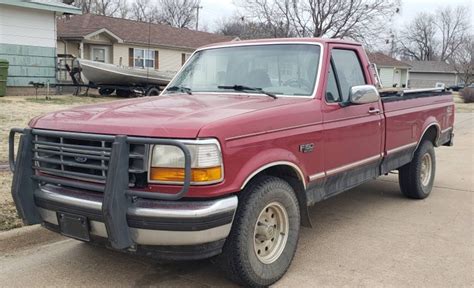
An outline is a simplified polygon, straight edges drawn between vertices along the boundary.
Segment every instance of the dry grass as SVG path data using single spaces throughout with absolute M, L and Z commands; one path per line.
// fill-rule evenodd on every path
M 0 98 L 0 230 L 6 230 L 21 226 L 21 222 L 17 216 L 15 207 L 10 194 L 11 180 L 12 176 L 6 166 L 8 159 L 8 134 L 10 129 L 14 127 L 26 127 L 30 119 L 39 115 L 58 110 L 65 109 L 80 105 L 96 103 L 114 100 L 119 98 L 107 97 L 86 97 L 64 96 L 52 96 L 52 100 L 46 100 L 44 96 L 32 97 L 24 97 L 16 96 L 14 97 L 4 97 Z
M 6 230 L 22 226 L 21 220 L 18 218 L 16 210 L 10 193 L 11 181 L 12 176 L 10 172 L 6 170 L 0 171 L 0 230 Z
M 455 104 L 456 108 L 456 112 L 473 113 L 474 111 L 474 103 L 465 103 L 461 96 L 459 92 L 453 92 L 453 97 Z
M 44 96 L 38 96 L 38 100 L 34 97 L 26 97 L 16 96 L 14 97 L 4 97 L 0 98 L 0 164 L 7 164 L 8 136 L 9 130 L 14 127 L 26 127 L 30 119 L 43 114 L 54 111 L 70 108 L 76 106 L 115 100 L 119 98 L 107 97 L 87 97 L 65 96 L 52 96 L 52 100 L 46 100 Z

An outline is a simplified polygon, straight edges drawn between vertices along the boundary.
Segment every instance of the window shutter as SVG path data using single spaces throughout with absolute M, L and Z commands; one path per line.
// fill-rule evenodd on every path
M 159 68 L 159 51 L 157 50 L 155 50 L 155 67 L 154 67 L 157 71 Z
M 185 64 L 186 60 L 186 54 L 184 53 L 181 54 L 182 66 Z
M 133 67 L 134 66 L 133 63 L 134 65 L 133 61 L 134 60 L 133 58 L 134 50 L 133 48 L 129 48 L 129 67 Z

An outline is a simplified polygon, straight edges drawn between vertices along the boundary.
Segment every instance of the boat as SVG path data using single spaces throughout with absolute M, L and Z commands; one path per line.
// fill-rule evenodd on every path
M 77 59 L 82 70 L 83 75 L 89 82 L 95 85 L 109 85 L 132 86 L 155 85 L 166 86 L 171 80 L 175 73 L 167 71 L 160 71 L 150 68 L 143 69 L 139 68 L 135 68 L 112 64 L 82 59 Z

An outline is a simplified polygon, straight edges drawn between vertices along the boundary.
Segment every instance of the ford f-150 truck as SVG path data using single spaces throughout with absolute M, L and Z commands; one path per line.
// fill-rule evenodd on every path
M 25 129 L 13 129 L 10 134 L 10 162 L 14 174 L 12 193 L 20 216 L 27 225 L 40 223 L 45 227 L 69 237 L 127 252 L 150 255 L 164 259 L 197 259 L 213 257 L 234 281 L 246 286 L 267 286 L 281 278 L 288 268 L 295 253 L 301 225 L 311 226 L 307 207 L 393 170 L 398 170 L 401 192 L 409 198 L 424 199 L 432 190 L 436 166 L 434 147 L 453 144 L 454 107 L 451 94 L 441 90 L 380 90 L 374 68 L 360 44 L 339 40 L 315 38 L 242 41 L 217 44 L 198 49 L 159 96 L 125 100 L 81 107 L 49 114 L 33 119 Z M 15 134 L 21 134 L 16 157 L 14 152 Z

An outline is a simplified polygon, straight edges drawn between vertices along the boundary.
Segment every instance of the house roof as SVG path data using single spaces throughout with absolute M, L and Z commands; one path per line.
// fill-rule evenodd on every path
M 80 8 L 70 5 L 65 4 L 60 1 L 48 0 L 32 0 L 28 1 L 8 0 L 0 0 L 0 4 L 10 5 L 20 7 L 49 11 L 66 14 L 80 14 L 82 13 Z
M 377 52 L 373 53 L 368 53 L 368 57 L 370 61 L 370 62 L 375 64 L 379 67 L 391 67 L 404 68 L 408 68 L 412 67 L 408 64 L 391 57 L 380 52 Z
M 411 72 L 440 73 L 456 73 L 456 72 L 453 66 L 447 63 L 439 61 L 407 61 L 412 67 Z
M 82 38 L 95 32 L 102 29 L 109 31 L 121 39 L 124 43 L 153 45 L 171 47 L 190 49 L 195 49 L 201 46 L 214 43 L 232 41 L 233 37 L 186 29 L 173 27 L 163 24 L 153 24 L 125 19 L 88 14 L 84 14 L 58 20 L 58 38 L 66 39 L 67 38 Z

